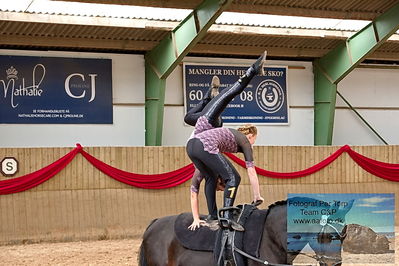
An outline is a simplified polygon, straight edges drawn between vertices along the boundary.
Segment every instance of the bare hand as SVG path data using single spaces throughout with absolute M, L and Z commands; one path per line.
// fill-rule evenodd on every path
M 260 196 L 258 196 L 254 198 L 253 204 L 257 204 L 255 205 L 257 206 L 263 203 L 264 202 L 264 198 Z
M 202 225 L 206 223 L 204 220 L 194 219 L 193 223 L 188 227 L 188 229 L 194 231 Z

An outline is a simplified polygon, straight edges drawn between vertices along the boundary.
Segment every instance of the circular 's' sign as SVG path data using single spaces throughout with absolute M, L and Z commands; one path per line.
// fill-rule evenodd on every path
M 13 157 L 5 157 L 1 162 L 1 172 L 3 176 L 11 176 L 15 175 L 18 171 L 18 161 Z

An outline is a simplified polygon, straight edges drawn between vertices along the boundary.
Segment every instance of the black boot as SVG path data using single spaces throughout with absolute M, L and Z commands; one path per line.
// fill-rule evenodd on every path
M 208 90 L 204 96 L 203 99 L 204 104 L 206 105 L 211 99 L 219 94 L 220 80 L 217 76 L 213 76 L 210 88 Z
M 251 66 L 255 72 L 255 75 L 258 74 L 262 76 L 266 75 L 265 74 L 264 69 L 266 60 L 267 52 L 268 51 L 264 51 L 262 54 L 252 66 Z
M 224 217 L 227 222 L 229 228 L 230 228 L 237 231 L 245 231 L 244 227 L 240 224 L 235 221 L 234 218 L 234 209 L 232 208 L 233 209 L 228 209 L 224 211 Z M 224 201 L 225 208 L 232 207 L 233 207 L 234 201 L 234 199 L 232 198 L 225 198 Z
M 217 220 L 218 220 L 218 219 L 217 215 L 213 215 L 209 214 L 205 219 L 206 222 L 211 222 Z
M 254 64 L 251 65 L 251 67 L 249 67 L 244 75 L 240 77 L 239 82 L 242 83 L 248 83 L 254 76 L 260 74 L 258 75 L 264 76 L 265 74 L 264 70 L 266 59 L 267 52 L 265 50 L 260 57 L 256 60 Z
M 210 88 L 208 90 L 204 96 L 203 101 L 203 106 L 205 106 L 215 97 L 219 94 L 220 80 L 217 76 L 213 76 Z M 220 115 L 217 119 L 216 124 L 212 125 L 216 128 L 217 127 L 222 127 L 223 123 L 221 116 Z

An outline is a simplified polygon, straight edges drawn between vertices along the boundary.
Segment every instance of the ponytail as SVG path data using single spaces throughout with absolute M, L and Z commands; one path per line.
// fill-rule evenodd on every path
M 255 126 L 252 124 L 245 124 L 241 126 L 237 129 L 237 130 L 245 135 L 253 134 L 251 135 L 257 135 L 257 130 L 256 126 Z

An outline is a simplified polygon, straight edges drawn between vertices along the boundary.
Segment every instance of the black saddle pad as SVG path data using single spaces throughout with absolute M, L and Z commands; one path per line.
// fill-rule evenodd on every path
M 174 227 L 175 234 L 182 246 L 188 249 L 200 251 L 213 251 L 215 243 L 217 231 L 213 231 L 208 227 L 202 226 L 194 231 L 188 229 L 188 226 L 192 224 L 193 218 L 191 213 L 181 213 L 176 219 Z M 201 219 L 205 219 L 202 216 Z
M 200 251 L 214 251 L 216 238 L 219 230 L 213 231 L 209 227 L 203 226 L 194 231 L 189 230 L 188 227 L 193 222 L 192 213 L 181 213 L 176 219 L 174 227 L 176 237 L 182 246 L 188 249 Z M 257 256 L 262 237 L 265 220 L 266 218 L 267 210 L 259 210 L 257 209 L 252 212 L 245 225 L 245 229 L 243 237 L 244 245 L 244 251 L 254 256 Z
M 259 250 L 263 234 L 264 226 L 266 219 L 268 209 L 262 210 L 257 209 L 252 212 L 247 221 L 245 225 L 245 229 L 243 237 L 243 250 L 247 253 L 255 257 L 259 257 Z

